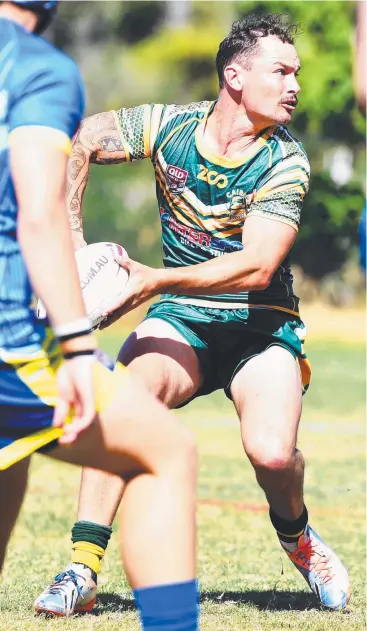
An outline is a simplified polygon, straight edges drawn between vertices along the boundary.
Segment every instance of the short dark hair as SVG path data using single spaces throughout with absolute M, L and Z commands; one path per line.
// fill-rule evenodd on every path
M 249 60 L 253 57 L 258 45 L 258 39 L 262 37 L 273 35 L 277 36 L 281 41 L 292 44 L 294 43 L 294 37 L 297 33 L 298 29 L 297 25 L 290 24 L 289 16 L 285 14 L 249 14 L 244 19 L 234 22 L 228 36 L 220 43 L 216 59 L 216 65 L 219 81 L 219 87 L 224 88 L 224 69 L 232 60 L 237 59 L 246 60 L 247 66 L 249 66 Z

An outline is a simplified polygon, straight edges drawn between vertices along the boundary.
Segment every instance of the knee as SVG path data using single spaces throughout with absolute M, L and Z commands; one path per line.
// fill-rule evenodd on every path
M 277 474 L 287 472 L 294 468 L 295 448 L 284 445 L 280 442 L 274 441 L 266 443 L 265 441 L 260 443 L 255 442 L 246 448 L 246 452 L 252 465 L 257 473 L 262 473 Z

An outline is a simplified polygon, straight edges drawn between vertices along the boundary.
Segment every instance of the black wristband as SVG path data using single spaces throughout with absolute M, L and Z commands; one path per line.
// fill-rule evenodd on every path
M 79 350 L 75 351 L 67 352 L 63 354 L 64 359 L 67 360 L 80 356 L 93 356 L 95 353 L 95 349 L 85 349 L 83 350 Z
M 89 329 L 85 329 L 80 331 L 64 335 L 61 335 L 57 336 L 59 343 L 61 343 L 83 336 L 88 335 L 92 333 L 92 329 L 90 327 Z

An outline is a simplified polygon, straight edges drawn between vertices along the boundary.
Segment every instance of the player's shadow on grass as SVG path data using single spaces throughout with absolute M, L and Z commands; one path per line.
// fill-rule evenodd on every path
M 119 595 L 115 593 L 106 592 L 104 593 L 99 593 L 97 597 L 97 602 L 91 613 L 92 615 L 99 616 L 107 613 L 116 612 L 123 612 L 136 610 L 136 606 L 133 599 L 124 598 Z
M 231 605 L 231 604 L 240 605 L 250 604 L 255 606 L 260 610 L 282 611 L 286 610 L 303 611 L 310 609 L 318 608 L 318 603 L 313 595 L 305 592 L 297 592 L 270 590 L 262 590 L 260 591 L 251 590 L 242 592 L 227 592 L 213 591 L 201 593 L 201 603 L 208 602 Z
M 201 603 L 209 602 L 220 605 L 244 605 L 248 604 L 256 606 L 261 611 L 303 611 L 311 609 L 319 609 L 319 606 L 314 595 L 304 592 L 282 591 L 272 590 L 256 591 L 235 592 L 205 591 L 201 593 Z M 93 615 L 98 616 L 112 612 L 116 612 L 131 611 L 136 609 L 134 601 L 131 599 L 123 598 L 117 594 L 113 593 L 100 593 L 97 598 L 97 603 L 92 613 Z

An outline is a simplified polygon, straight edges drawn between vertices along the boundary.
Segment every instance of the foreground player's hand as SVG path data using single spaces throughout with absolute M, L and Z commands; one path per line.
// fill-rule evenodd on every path
M 65 433 L 59 440 L 60 444 L 69 444 L 75 441 L 80 433 L 90 426 L 94 420 L 96 415 L 95 400 L 93 380 L 93 367 L 95 360 L 94 356 L 80 356 L 63 362 L 57 373 L 57 378 L 58 398 L 53 420 L 53 426 L 58 427 L 63 427 Z M 72 410 L 73 416 L 71 423 L 66 422 Z
M 101 323 L 99 328 L 103 329 L 109 326 L 133 309 L 139 306 L 157 294 L 155 283 L 155 270 L 130 259 L 125 252 L 122 256 L 115 252 L 115 259 L 117 263 L 127 271 L 129 277 L 126 285 L 123 291 L 116 300 L 106 304 L 106 309 L 103 315 L 106 319 Z

